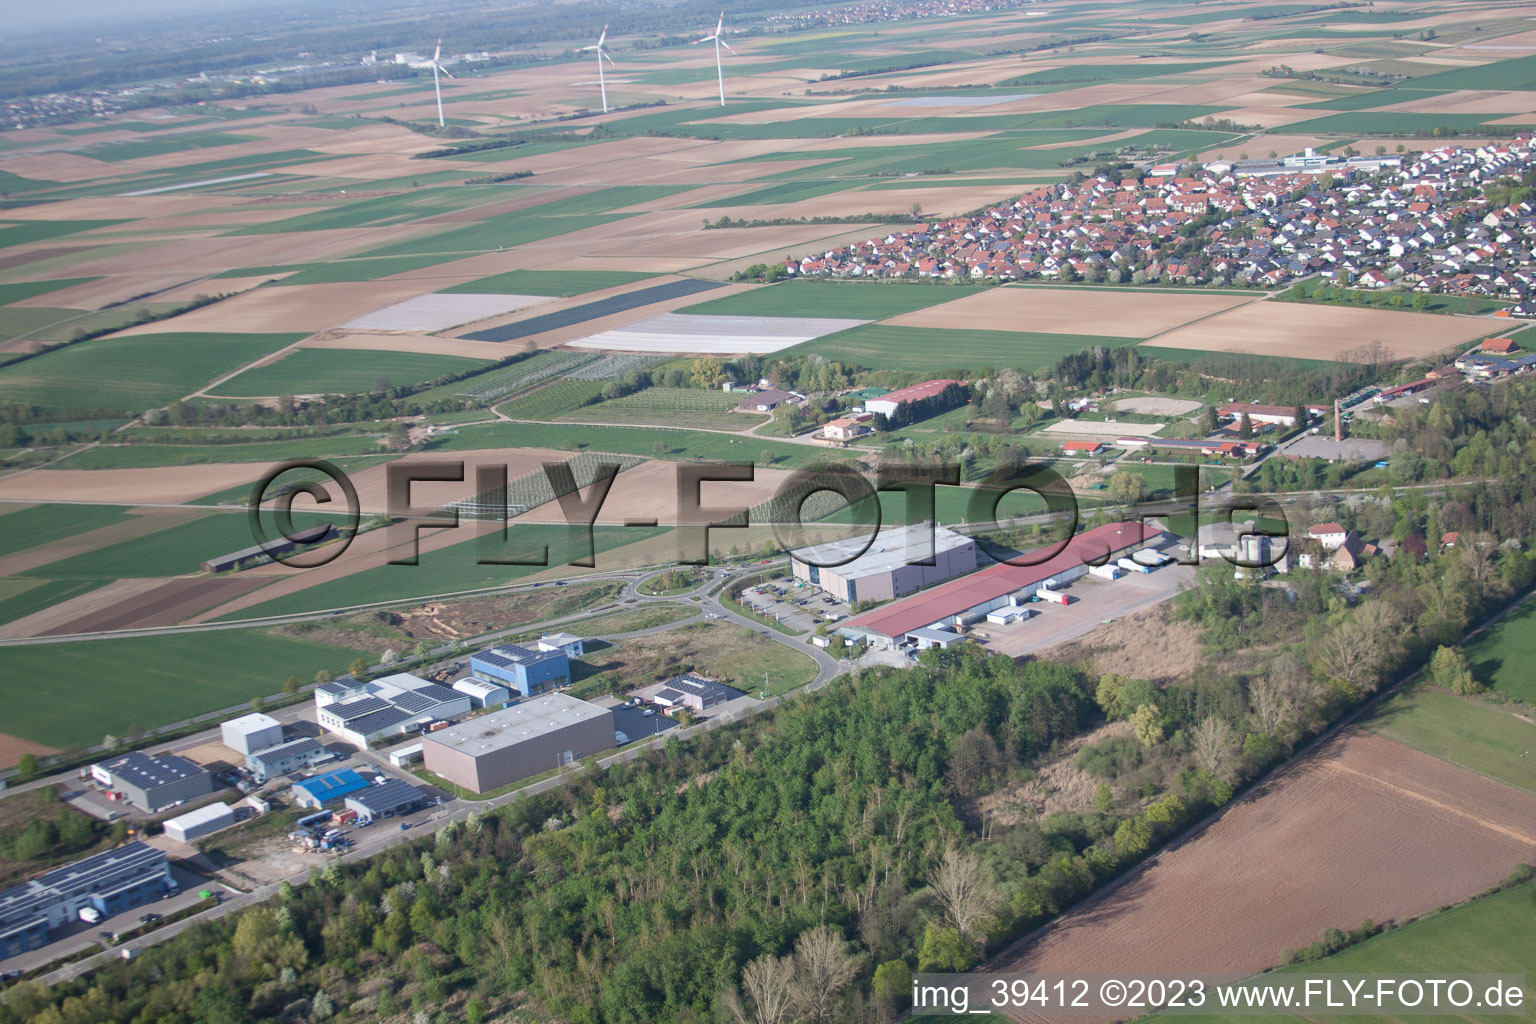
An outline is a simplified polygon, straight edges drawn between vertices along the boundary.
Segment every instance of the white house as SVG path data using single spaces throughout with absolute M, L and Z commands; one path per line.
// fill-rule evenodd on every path
M 1344 544 L 1349 532 L 1342 526 L 1334 522 L 1326 522 L 1312 527 L 1309 531 L 1309 536 L 1318 541 L 1326 553 L 1336 550 Z

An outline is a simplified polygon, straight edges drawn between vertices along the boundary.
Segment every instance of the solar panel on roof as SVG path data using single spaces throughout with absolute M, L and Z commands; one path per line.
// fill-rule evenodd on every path
M 441 702 L 417 692 L 407 691 L 397 696 L 390 702 L 397 707 L 414 714 L 422 712 Z
M 379 698 L 370 696 L 360 698 L 354 701 L 331 706 L 327 710 L 334 714 L 344 722 L 348 722 L 390 707 L 387 702 Z

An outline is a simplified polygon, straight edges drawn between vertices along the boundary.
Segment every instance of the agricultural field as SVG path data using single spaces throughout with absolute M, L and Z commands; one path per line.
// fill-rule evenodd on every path
M 892 365 L 941 376 L 952 369 L 962 374 L 985 367 L 1013 367 L 1033 373 L 1048 368 L 1063 357 L 1094 346 L 1115 347 L 1137 344 L 1137 338 L 988 330 L 903 327 L 872 323 L 808 342 L 787 351 L 790 355 L 811 354 L 870 368 Z
M 1536 678 L 1529 669 L 1536 660 L 1536 602 L 1527 601 L 1522 607 L 1493 626 L 1466 648 L 1466 655 L 1477 680 L 1503 695 L 1530 705 L 1536 705 Z
M 1536 793 L 1536 755 L 1527 755 L 1536 745 L 1532 724 L 1512 708 L 1476 698 L 1461 697 L 1419 681 L 1383 703 L 1366 725 L 1381 735 L 1500 782 Z
M 566 418 L 589 422 L 624 424 L 650 423 L 672 427 L 725 430 L 744 430 L 765 421 L 765 416 L 732 412 L 741 401 L 739 396 L 728 393 L 691 388 L 674 388 L 652 387 L 633 394 L 591 405 L 570 414 Z
M 351 393 L 381 390 L 388 386 L 409 385 L 487 365 L 489 361 L 457 356 L 375 351 L 362 360 L 355 351 L 341 349 L 302 348 L 292 351 L 276 361 L 245 371 L 211 389 L 220 397 L 243 398 L 296 394 Z
M 1536 959 L 1536 929 L 1531 928 L 1533 915 L 1529 886 L 1517 886 L 1438 912 L 1373 937 L 1360 944 L 1311 963 L 1281 970 L 1274 980 L 1281 981 L 1286 973 L 1333 974 L 1429 975 L 1439 973 L 1521 973 Z M 1187 1024 L 1209 1021 L 1244 1022 L 1312 1021 L 1323 1022 L 1338 1019 L 1330 1016 L 1294 1014 L 1283 1017 L 1159 1014 L 1157 1020 Z M 1441 1013 L 1434 1019 L 1450 1022 L 1490 1022 L 1506 1018 L 1490 1015 Z
M 251 629 L 137 638 L 123 638 L 0 648 L 0 692 L 12 707 L 5 729 L 12 735 L 61 748 L 98 743 L 109 733 L 121 735 L 134 726 L 146 729 L 280 692 L 287 675 L 309 680 L 321 669 L 338 674 L 358 655 L 376 659 L 379 652 L 322 646 Z M 122 667 L 132 665 L 134 686 L 122 686 Z
M 302 335 L 164 333 L 88 341 L 43 354 L 24 362 L 0 366 L 0 391 L 11 399 L 53 409 L 86 409 L 109 408 L 135 412 L 182 398 L 223 374 L 302 339 Z
M 1253 972 L 1278 964 L 1282 950 L 1307 946 L 1325 927 L 1352 928 L 1365 918 L 1383 922 L 1421 916 L 1501 882 L 1536 844 L 1536 794 L 1515 790 L 1370 733 L 1348 732 L 1274 775 L 1192 839 L 1161 854 L 1127 884 L 1074 911 L 991 969 L 1065 973 L 1084 963 L 1134 963 L 1145 972 Z M 1259 870 L 1267 880 L 1263 887 L 1250 884 Z

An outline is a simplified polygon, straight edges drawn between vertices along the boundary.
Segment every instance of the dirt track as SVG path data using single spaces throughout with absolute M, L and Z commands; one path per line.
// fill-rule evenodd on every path
M 1497 883 L 1536 849 L 1536 795 L 1508 787 L 1374 735 L 1351 730 L 1282 772 L 1240 801 L 1200 835 L 1157 856 L 1149 867 L 1096 903 L 1072 913 L 1030 945 L 1000 960 L 995 970 L 1069 973 L 1251 972 L 1277 963 L 1282 949 L 1304 947 L 1326 927 L 1352 928 L 1368 917 L 1378 922 L 1416 917 Z

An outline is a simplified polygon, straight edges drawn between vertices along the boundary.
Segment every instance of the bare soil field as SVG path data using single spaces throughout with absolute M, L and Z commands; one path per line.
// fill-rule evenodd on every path
M 260 476 L 265 464 L 239 463 L 209 463 L 172 467 L 91 470 L 41 469 L 26 470 L 0 477 L 0 499 L 31 501 L 77 501 L 135 505 L 146 504 L 181 504 L 204 495 L 252 483 Z
M 1114 438 L 1124 436 L 1149 437 L 1156 436 L 1165 426 L 1161 424 L 1122 423 L 1111 420 L 1099 421 L 1067 419 L 1053 423 L 1044 428 L 1039 432 L 1077 437 L 1105 437 Z
M 1211 148 L 1197 155 L 1195 159 L 1202 161 L 1211 161 L 1219 158 L 1236 159 L 1246 151 L 1251 159 L 1265 159 L 1272 151 L 1283 157 L 1304 151 L 1308 147 L 1313 147 L 1325 144 L 1326 140 L 1310 135 L 1277 133 Z M 1308 97 L 1296 96 L 1297 100 L 1308 100 Z
M 419 281 L 371 281 L 326 284 L 278 285 L 242 293 L 215 304 L 195 309 L 171 320 L 148 323 L 119 332 L 115 336 L 164 333 L 168 331 L 221 333 L 310 332 L 331 328 L 420 295 L 433 286 Z
M 161 579 L 120 579 L 78 596 L 0 626 L 0 639 L 7 639 L 38 636 L 58 632 L 69 623 L 99 615 L 115 613 L 122 602 L 135 601 L 141 596 L 161 586 L 165 581 Z
M 130 510 L 133 519 L 92 530 L 0 557 L 0 577 L 17 575 L 61 559 L 152 533 L 170 527 L 180 521 L 189 521 L 207 513 L 197 509 L 137 508 Z
M 1148 396 L 1113 398 L 1114 407 L 1117 411 L 1169 417 L 1185 415 L 1201 408 L 1204 403 L 1195 400 Z
M 1339 361 L 1350 351 L 1378 341 L 1398 359 L 1423 358 L 1498 332 L 1496 321 L 1429 314 L 1265 301 L 1252 303 L 1158 335 L 1150 343 L 1162 347 Z
M 57 749 L 28 740 L 0 733 L 0 768 L 8 768 L 18 764 L 22 756 L 29 753 L 39 757 L 57 753 Z
M 174 625 L 242 594 L 248 593 L 266 584 L 269 580 L 241 575 L 174 579 L 157 581 L 160 585 L 145 590 L 135 589 L 121 596 L 113 594 L 113 602 L 70 619 L 63 618 L 73 602 L 67 602 L 47 611 L 59 613 L 50 626 L 24 635 L 60 635 L 145 628 Z M 110 585 L 83 597 L 92 597 L 110 589 Z M 129 580 L 120 582 L 137 584 L 147 581 Z
M 1379 922 L 1409 919 L 1469 896 L 1501 880 L 1536 847 L 1536 795 L 1508 787 L 1379 737 L 1351 731 L 1284 770 L 1233 805 L 1201 835 L 1165 851 L 1122 886 L 1069 915 L 1024 947 L 1007 950 L 989 970 L 1073 973 L 1246 973 L 1277 963 L 1282 949 L 1303 947 L 1327 927 L 1351 928 L 1367 917 Z
M 993 288 L 884 321 L 893 326 L 939 329 L 967 329 L 1132 337 L 1148 337 L 1180 326 L 1198 318 L 1231 309 L 1253 300 L 1237 296 L 1121 291 L 1080 288 L 1047 288 L 1030 286 Z
M 1381 107 L 1381 111 L 1406 111 L 1430 113 L 1469 113 L 1473 114 L 1496 113 L 1523 113 L 1528 120 L 1531 115 L 1531 101 L 1529 93 L 1491 90 L 1458 90 L 1443 95 L 1423 97 Z
M 622 525 L 629 521 L 654 519 L 663 527 L 679 522 L 677 499 L 678 462 L 652 460 L 620 473 L 616 478 L 596 520 L 597 524 Z M 757 466 L 753 482 L 706 482 L 701 485 L 700 504 L 705 507 L 754 507 L 769 500 L 793 473 Z M 518 519 L 527 522 L 565 522 L 564 516 L 557 503 L 550 502 L 531 511 Z M 756 458 L 749 438 L 744 438 L 742 459 Z M 713 533 L 718 537 L 734 538 L 739 529 Z

